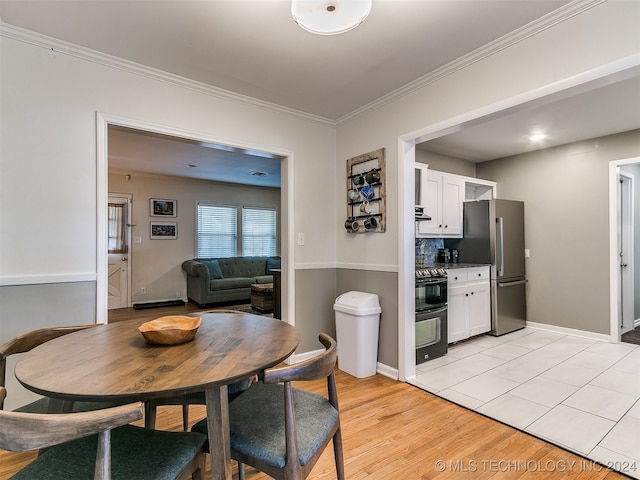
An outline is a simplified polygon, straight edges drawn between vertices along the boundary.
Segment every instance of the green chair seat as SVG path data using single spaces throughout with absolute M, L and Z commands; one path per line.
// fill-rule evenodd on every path
M 111 480 L 162 480 L 175 479 L 200 451 L 206 441 L 206 435 L 189 432 L 174 432 L 150 430 L 130 425 L 126 425 L 111 430 Z M 51 447 L 11 478 L 15 480 L 74 480 L 93 479 L 95 466 L 98 436 L 93 435 Z
M 286 445 L 283 386 L 278 384 L 266 385 L 259 381 L 229 405 L 229 411 L 231 436 L 230 440 L 232 449 L 258 459 L 277 468 L 284 468 L 286 460 Z M 328 437 L 339 417 L 338 411 L 332 406 L 327 398 L 311 392 L 294 388 L 293 393 L 299 448 L 300 464 L 305 466 L 320 448 L 324 439 Z M 207 434 L 206 418 L 193 426 L 191 431 Z

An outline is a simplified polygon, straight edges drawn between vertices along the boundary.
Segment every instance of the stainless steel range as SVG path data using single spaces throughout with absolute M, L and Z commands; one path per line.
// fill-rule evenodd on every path
M 416 269 L 415 282 L 415 328 L 416 350 L 416 365 L 447 354 L 447 276 L 444 268 L 426 267 L 420 267 Z

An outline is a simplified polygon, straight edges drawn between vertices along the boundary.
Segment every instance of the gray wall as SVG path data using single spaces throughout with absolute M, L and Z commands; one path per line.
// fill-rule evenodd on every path
M 361 291 L 378 295 L 382 311 L 380 321 L 378 349 L 378 362 L 396 369 L 398 364 L 397 294 L 398 286 L 397 273 L 393 272 L 371 271 L 340 268 L 336 269 L 305 269 L 296 271 L 296 320 L 302 337 L 298 351 L 302 353 L 320 348 L 315 330 L 336 336 L 334 304 L 338 296 L 349 291 Z
M 363 271 L 347 269 L 337 269 L 336 296 L 349 291 L 358 291 L 377 294 L 379 298 L 381 309 L 378 354 L 378 362 L 396 369 L 398 365 L 398 284 L 397 273 L 393 272 L 371 271 Z
M 608 216 L 609 194 L 608 189 L 609 161 L 640 156 L 640 130 L 614 135 L 478 164 L 478 177 L 497 181 L 500 198 L 525 201 L 525 243 L 531 254 L 526 264 L 528 280 L 527 297 L 528 321 L 604 334 L 609 334 L 609 220 Z
M 10 286 L 0 287 L 0 344 L 27 331 L 44 327 L 90 324 L 95 323 L 95 313 L 96 309 L 95 296 L 96 286 L 95 282 L 76 282 L 68 283 Z M 23 388 L 18 382 L 13 374 L 16 363 L 22 355 L 18 354 L 10 357 L 7 363 L 7 375 L 6 379 L 8 394 L 5 404 L 5 409 L 11 410 L 40 397 Z
M 441 155 L 422 150 L 421 150 L 419 145 L 417 145 L 415 155 L 416 162 L 428 164 L 429 169 L 448 173 L 471 177 L 476 177 L 476 165 L 475 163 Z

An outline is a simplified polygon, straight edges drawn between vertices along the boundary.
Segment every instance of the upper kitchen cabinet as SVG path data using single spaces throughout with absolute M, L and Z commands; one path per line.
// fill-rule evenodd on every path
M 431 220 L 423 219 L 416 222 L 416 235 L 420 237 L 453 237 L 462 235 L 462 218 L 465 187 L 464 182 L 460 177 L 424 169 L 421 176 L 421 193 L 420 204 L 423 208 L 425 214 L 429 216 Z
M 491 199 L 495 197 L 495 183 L 479 179 L 429 170 L 426 165 L 416 164 L 416 207 L 422 208 L 423 218 L 416 217 L 416 238 L 454 238 L 463 236 L 463 205 L 465 201 Z

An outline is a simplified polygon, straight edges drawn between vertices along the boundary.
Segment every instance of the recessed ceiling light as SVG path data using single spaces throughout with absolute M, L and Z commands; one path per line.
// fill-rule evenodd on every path
M 533 142 L 539 142 L 547 138 L 547 135 L 543 133 L 538 133 L 530 135 L 529 140 Z

